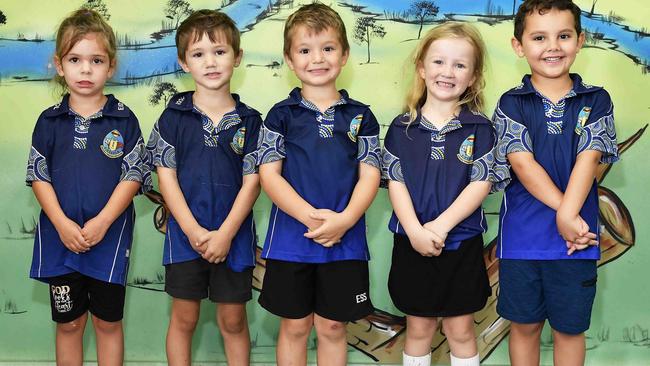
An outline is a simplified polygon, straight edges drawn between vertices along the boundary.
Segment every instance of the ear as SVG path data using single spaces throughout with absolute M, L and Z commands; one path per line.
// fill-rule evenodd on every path
M 421 79 L 426 80 L 426 75 L 423 63 L 420 61 L 418 61 L 416 67 L 417 72 Z
M 64 72 L 62 66 L 61 61 L 58 56 L 54 56 L 53 60 L 57 73 L 60 77 L 64 77 Z
M 520 57 L 524 57 L 523 46 L 521 42 L 515 37 L 512 37 L 511 41 L 511 45 L 515 53 Z
M 234 66 L 237 67 L 240 65 L 244 52 L 244 50 L 240 48 L 238 55 L 236 55 L 234 62 Z
M 290 69 L 290 70 L 294 71 L 294 66 L 290 56 L 289 55 L 285 53 L 284 55 L 284 59 L 286 63 Z
M 349 57 L 349 50 L 347 50 L 343 53 L 341 61 L 341 66 L 347 65 L 346 64 Z
M 578 53 L 583 46 L 586 39 L 585 33 L 584 31 L 580 33 L 578 37 Z
M 178 58 L 177 60 L 179 64 L 183 70 L 184 72 L 188 73 L 190 72 L 189 68 L 185 62 L 184 59 Z
M 108 72 L 108 79 L 112 78 L 112 77 L 114 74 L 116 67 L 116 60 L 114 59 L 110 61 L 110 64 Z

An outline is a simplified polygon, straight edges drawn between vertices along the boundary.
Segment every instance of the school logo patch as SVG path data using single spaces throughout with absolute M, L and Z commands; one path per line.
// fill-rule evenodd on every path
M 118 130 L 111 130 L 105 137 L 101 146 L 101 150 L 107 157 L 112 158 L 117 158 L 123 155 L 124 144 L 124 140 L 122 136 Z
M 578 117 L 577 122 L 575 128 L 575 132 L 577 135 L 581 135 L 583 131 L 591 111 L 591 107 L 586 106 L 581 109 L 581 110 L 578 115 Z
M 466 138 L 461 145 L 459 149 L 459 153 L 457 155 L 458 159 L 462 162 L 466 164 L 473 164 L 473 150 L 475 138 L 475 134 L 472 134 Z
M 245 137 L 246 128 L 244 127 L 240 127 L 236 132 L 230 144 L 231 147 L 236 154 L 241 155 L 243 152 Z
M 348 136 L 353 142 L 356 142 L 363 116 L 362 114 L 358 114 L 358 115 L 354 117 L 350 123 L 349 129 Z

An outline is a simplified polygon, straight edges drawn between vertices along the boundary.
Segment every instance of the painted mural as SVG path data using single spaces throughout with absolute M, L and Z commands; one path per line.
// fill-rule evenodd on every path
M 175 57 L 174 37 L 176 25 L 194 9 L 220 9 L 230 15 L 241 29 L 244 58 L 233 79 L 232 88 L 248 103 L 264 113 L 299 83 L 282 59 L 282 29 L 285 18 L 305 1 L 281 0 L 50 0 L 1 1 L 0 7 L 0 151 L 3 170 L 0 180 L 0 362 L 53 360 L 54 327 L 50 318 L 47 286 L 27 278 L 39 205 L 23 183 L 31 133 L 39 112 L 58 101 L 57 91 L 48 81 L 53 75 L 53 34 L 60 19 L 79 6 L 92 6 L 103 14 L 119 35 L 118 68 L 107 89 L 131 107 L 139 119 L 144 135 L 148 134 L 171 94 L 192 88 L 192 79 L 181 71 Z M 601 253 L 597 298 L 594 306 L 591 329 L 587 333 L 588 365 L 650 365 L 650 291 L 646 290 L 650 271 L 650 202 L 645 191 L 650 177 L 650 165 L 646 156 L 650 143 L 645 131 L 650 119 L 650 10 L 643 0 L 574 0 L 582 9 L 582 23 L 588 39 L 573 68 L 590 84 L 605 86 L 612 96 L 622 160 L 612 166 L 603 164 L 598 171 L 601 227 Z M 407 67 L 409 54 L 422 34 L 435 25 L 450 20 L 471 22 L 479 28 L 489 48 L 487 86 L 488 116 L 501 93 L 515 85 L 528 70 L 524 60 L 518 60 L 510 48 L 513 12 L 522 0 L 431 0 L 425 1 L 351 0 L 324 2 L 339 11 L 347 26 L 352 48 L 350 59 L 337 85 L 348 90 L 353 97 L 370 104 L 381 125 L 383 135 L 393 117 L 400 112 L 409 77 Z M 162 244 L 168 212 L 160 195 L 153 192 L 136 198 L 137 220 L 128 284 L 124 324 L 127 362 L 165 362 L 164 340 L 171 304 L 163 289 Z M 393 238 L 386 227 L 391 212 L 386 191 L 382 189 L 367 214 L 370 251 L 371 293 L 375 313 L 348 326 L 349 362 L 367 364 L 399 363 L 404 340 L 405 318 L 392 304 L 386 287 Z M 494 251 L 500 195 L 495 194 L 483 204 L 491 226 L 485 237 L 484 257 L 493 293 L 484 309 L 475 315 L 476 334 L 483 365 L 508 364 L 507 343 L 509 324 L 495 313 L 499 270 Z M 256 305 L 256 295 L 248 305 L 253 362 L 273 363 L 278 320 Z M 223 346 L 214 321 L 213 305 L 206 302 L 194 337 L 193 354 L 196 362 L 224 362 Z M 265 236 L 270 201 L 262 194 L 254 209 L 259 239 Z M 447 364 L 449 349 L 441 332 L 432 343 L 433 358 L 436 363 Z M 542 364 L 552 364 L 552 337 L 546 328 L 542 340 Z M 264 262 L 259 255 L 253 285 L 258 290 L 263 286 Z M 86 359 L 95 358 L 94 343 L 87 341 Z M 312 337 L 309 348 L 313 351 L 316 343 Z M 309 360 L 315 362 L 315 353 L 310 351 Z

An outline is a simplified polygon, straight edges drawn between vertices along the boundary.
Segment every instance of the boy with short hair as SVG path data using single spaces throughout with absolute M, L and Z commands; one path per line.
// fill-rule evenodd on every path
M 282 317 L 277 346 L 277 364 L 305 365 L 307 356 L 307 339 L 314 325 L 318 340 L 317 360 L 319 364 L 344 365 L 347 357 L 346 322 L 361 319 L 374 311 L 369 296 L 368 252 L 364 214 L 377 192 L 380 178 L 379 126 L 368 106 L 350 98 L 345 90 L 336 91 L 336 80 L 350 53 L 344 25 L 339 15 L 326 5 L 316 3 L 303 6 L 288 18 L 285 25 L 284 57 L 289 67 L 301 81 L 303 88 L 295 88 L 286 99 L 276 104 L 269 112 L 260 133 L 258 161 L 262 186 L 274 203 L 262 256 L 267 259 L 263 289 L 259 299 L 260 304 L 273 314 Z
M 171 316 L 167 337 L 167 356 L 169 365 L 191 365 L 191 341 L 199 316 L 201 299 L 208 297 L 217 304 L 217 322 L 224 340 L 225 352 L 229 365 L 249 365 L 250 342 L 245 305 L 252 296 L 252 270 L 255 264 L 256 239 L 252 211 L 252 207 L 260 191 L 256 163 L 256 145 L 261 123 L 260 113 L 242 103 L 237 95 L 230 93 L 230 82 L 234 68 L 239 65 L 243 52 L 239 46 L 239 32 L 234 23 L 227 15 L 213 10 L 199 10 L 188 17 L 177 30 L 176 39 L 179 65 L 194 78 L 196 90 L 177 94 L 171 100 L 153 129 L 148 146 L 159 177 L 160 190 L 171 212 L 164 244 L 165 290 L 173 298 Z
M 500 315 L 512 322 L 510 334 L 510 358 L 513 365 L 539 365 L 540 335 L 546 318 L 553 330 L 555 363 L 565 365 L 583 365 L 585 355 L 584 333 L 589 326 L 597 279 L 596 262 L 599 258 L 598 237 L 599 232 L 597 184 L 595 174 L 598 162 L 615 162 L 618 158 L 612 103 L 608 93 L 602 88 L 585 84 L 579 75 L 570 73 L 570 68 L 585 39 L 580 23 L 580 9 L 570 0 L 526 0 L 519 8 L 515 18 L 515 30 L 511 45 L 518 56 L 527 58 L 532 74 L 524 76 L 522 83 L 504 94 L 499 101 L 494 117 L 498 135 L 497 161 L 513 171 L 512 181 L 505 189 L 500 218 L 498 253 L 500 260 L 500 289 L 497 310 Z

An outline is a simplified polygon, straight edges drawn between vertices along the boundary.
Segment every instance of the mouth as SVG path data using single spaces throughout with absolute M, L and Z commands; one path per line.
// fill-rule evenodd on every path
M 316 69 L 308 70 L 309 73 L 313 75 L 321 75 L 325 74 L 330 70 L 326 68 L 319 68 L 321 69 Z
M 440 81 L 436 81 L 435 84 L 439 87 L 449 89 L 454 88 L 456 84 L 448 82 Z
M 76 83 L 78 87 L 83 88 L 89 88 L 93 86 L 95 84 L 92 82 L 87 80 L 83 80 Z
M 564 57 L 560 56 L 554 56 L 552 57 L 546 57 L 542 59 L 545 63 L 548 63 L 552 64 L 560 62 Z
M 209 79 L 216 79 L 220 77 L 222 73 L 216 72 L 205 73 L 205 77 Z

